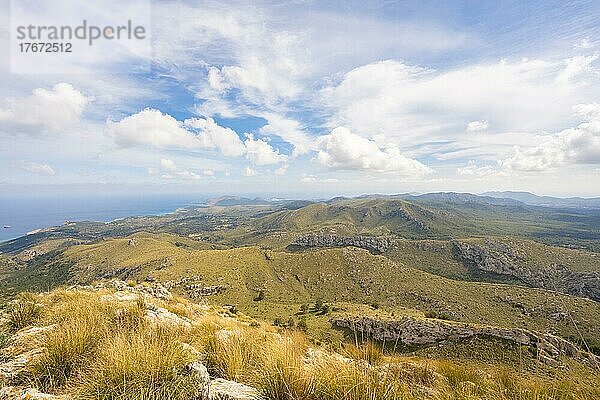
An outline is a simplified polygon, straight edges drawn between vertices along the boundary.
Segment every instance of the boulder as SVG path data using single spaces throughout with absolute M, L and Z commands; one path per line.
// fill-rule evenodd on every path
M 0 364 L 0 382 L 5 381 L 9 381 L 14 379 L 27 370 L 28 364 L 42 353 L 42 348 L 37 348 L 18 355 L 8 361 Z
M 181 317 L 174 313 L 164 308 L 158 307 L 146 310 L 146 317 L 150 323 L 163 326 L 168 325 L 172 326 L 191 327 L 191 321 L 185 317 Z
M 211 400 L 261 400 L 263 398 L 255 388 L 236 382 L 219 378 L 214 380 L 210 383 L 208 399 Z

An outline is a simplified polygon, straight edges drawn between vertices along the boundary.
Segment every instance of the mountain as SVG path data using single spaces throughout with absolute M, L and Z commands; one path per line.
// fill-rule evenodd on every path
M 488 192 L 482 194 L 485 196 L 501 199 L 512 199 L 530 205 L 559 208 L 573 208 L 596 209 L 600 209 L 600 197 L 592 198 L 573 197 L 565 198 L 546 196 L 539 196 L 529 192 L 515 191 L 509 191 L 495 192 Z
M 126 218 L 110 222 L 73 222 L 0 244 L 0 301 L 7 301 L 0 308 L 0 387 L 29 381 L 59 397 L 73 390 L 94 392 L 137 380 L 111 375 L 119 355 L 163 362 L 158 352 L 174 351 L 184 358 L 166 366 L 159 382 L 180 385 L 201 369 L 210 385 L 250 384 L 267 399 L 374 398 L 368 387 L 365 396 L 347 397 L 348 392 L 367 382 L 378 385 L 388 379 L 399 387 L 376 398 L 440 399 L 471 398 L 497 400 L 493 393 L 532 393 L 536 396 L 503 395 L 502 399 L 572 399 L 571 393 L 586 393 L 577 399 L 598 399 L 596 367 L 600 361 L 600 210 L 591 209 L 538 207 L 516 200 L 460 193 L 431 193 L 423 195 L 365 196 L 320 202 L 281 200 L 270 201 L 231 196 L 214 199 L 207 206 L 193 206 L 167 215 Z M 357 381 L 348 381 L 337 372 L 360 364 Z M 317 391 L 307 392 L 325 372 L 330 374 Z M 471 391 L 485 386 L 489 393 Z M 419 380 L 409 373 L 418 369 Z
M 209 199 L 205 202 L 209 205 L 214 206 L 228 206 L 251 205 L 268 205 L 272 203 L 268 201 L 257 197 L 253 199 L 244 197 L 227 195 L 218 197 Z

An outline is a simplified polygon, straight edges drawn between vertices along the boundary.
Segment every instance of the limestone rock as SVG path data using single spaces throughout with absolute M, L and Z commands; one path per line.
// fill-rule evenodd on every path
M 126 298 L 125 293 L 131 293 L 156 298 L 163 300 L 171 300 L 173 297 L 169 290 L 162 284 L 155 282 L 151 282 L 144 284 L 131 285 L 124 281 L 120 280 L 110 280 L 105 282 L 99 283 L 94 286 L 71 286 L 68 290 L 90 290 L 113 289 L 118 293 L 117 297 Z
M 159 325 L 166 325 L 187 327 L 191 327 L 191 321 L 185 317 L 181 317 L 174 313 L 166 309 L 159 307 L 154 307 L 156 308 L 146 310 L 146 317 L 151 323 Z
M 20 397 L 21 400 L 64 400 L 68 398 L 65 396 L 59 396 L 43 393 L 33 388 L 29 388 L 22 393 Z
M 470 266 L 480 271 L 514 277 L 533 287 L 544 288 L 583 297 L 587 297 L 596 301 L 600 301 L 600 272 L 584 272 L 572 271 L 563 265 L 554 263 L 536 268 L 527 267 L 522 264 L 523 256 L 503 243 L 488 241 L 486 247 L 465 242 L 453 241 L 455 257 Z
M 219 378 L 212 381 L 210 385 L 208 400 L 258 400 L 263 399 L 255 388 L 236 382 Z
M 560 365 L 559 356 L 565 356 L 573 357 L 596 366 L 600 361 L 600 357 L 582 350 L 570 342 L 566 340 L 550 334 L 545 334 L 516 328 L 512 329 L 477 325 L 432 319 L 420 319 L 408 317 L 398 320 L 386 320 L 369 317 L 332 318 L 331 323 L 336 326 L 346 328 L 365 337 L 369 337 L 376 340 L 401 343 L 405 345 L 430 345 L 447 341 L 455 342 L 476 336 L 500 338 L 521 345 L 528 346 L 535 351 L 539 359 L 549 365 Z
M 26 371 L 28 364 L 42 353 L 42 348 L 37 348 L 18 355 L 6 362 L 0 364 L 0 382 L 5 381 L 9 381 L 16 378 L 22 373 Z
M 14 400 L 19 399 L 21 392 L 21 391 L 18 387 L 12 386 L 1 386 L 0 389 L 0 400 Z
M 371 251 L 382 253 L 386 251 L 393 245 L 394 241 L 392 238 L 380 237 L 358 236 L 347 237 L 330 234 L 320 234 L 315 233 L 303 236 L 295 240 L 292 245 L 304 247 L 341 247 L 352 246 L 365 249 Z

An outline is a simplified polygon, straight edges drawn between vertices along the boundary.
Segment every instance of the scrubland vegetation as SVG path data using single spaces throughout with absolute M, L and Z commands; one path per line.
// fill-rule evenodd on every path
M 5 310 L 5 325 L 11 336 L 3 345 L 4 358 L 37 350 L 30 363 L 6 384 L 32 386 L 49 393 L 65 394 L 84 399 L 191 399 L 206 396 L 205 383 L 188 368 L 195 361 L 203 362 L 212 377 L 220 377 L 254 386 L 265 399 L 350 399 L 488 399 L 492 400 L 541 399 L 557 399 L 590 400 L 600 398 L 599 373 L 573 361 L 566 361 L 567 369 L 554 374 L 518 371 L 509 365 L 478 365 L 461 359 L 410 357 L 383 351 L 379 342 L 347 343 L 340 346 L 317 344 L 299 329 L 285 329 L 219 308 L 193 303 L 181 298 L 166 300 L 147 296 L 116 293 L 109 289 L 94 290 L 56 290 L 46 294 L 23 294 Z M 148 318 L 149 310 L 160 311 L 161 318 Z

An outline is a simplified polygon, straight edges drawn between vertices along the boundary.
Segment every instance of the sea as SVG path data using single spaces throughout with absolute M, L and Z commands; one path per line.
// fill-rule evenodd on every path
M 205 199 L 193 195 L 185 196 L 181 195 L 107 196 L 49 197 L 33 197 L 7 196 L 0 194 L 0 242 L 7 241 L 24 235 L 37 229 L 61 225 L 66 221 L 95 221 L 108 222 L 120 218 L 147 215 L 159 215 L 173 212 L 179 208 L 203 203 Z

